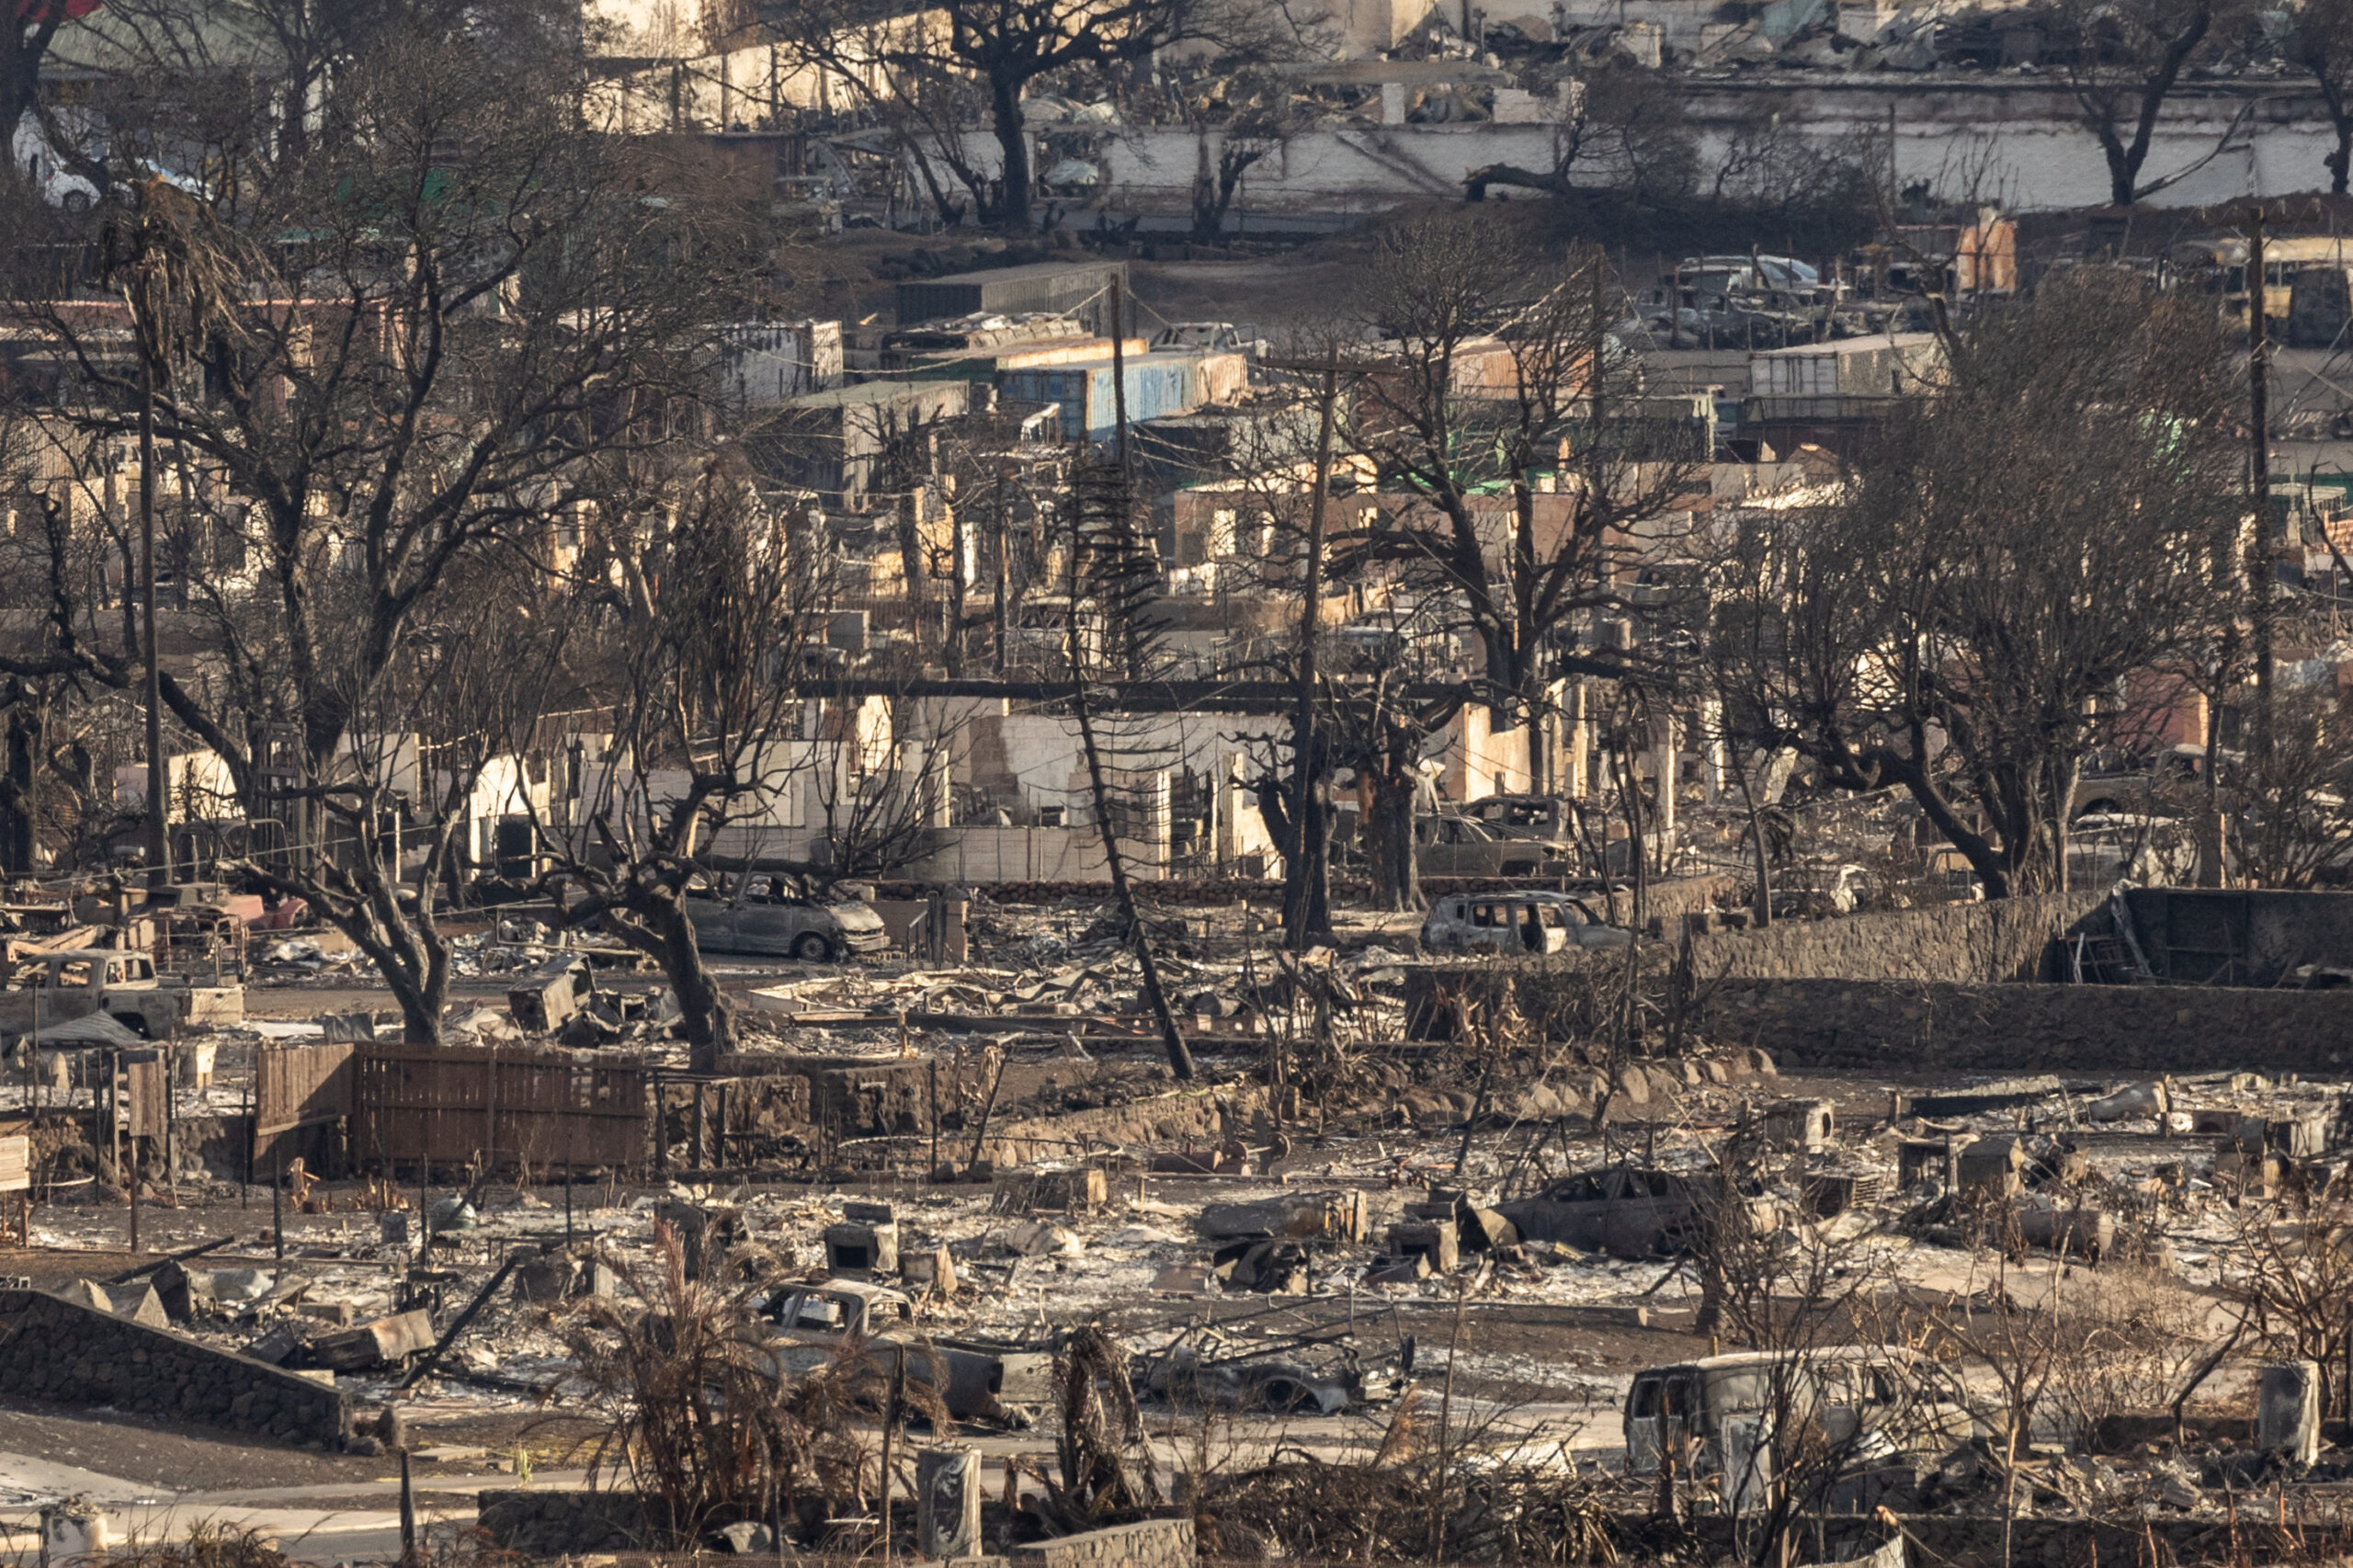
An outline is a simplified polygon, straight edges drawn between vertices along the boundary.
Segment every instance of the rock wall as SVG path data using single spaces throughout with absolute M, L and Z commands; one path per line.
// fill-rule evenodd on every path
M 1180 1144 L 1212 1143 L 1251 1133 L 1267 1112 L 1267 1093 L 1262 1086 L 1236 1084 L 1215 1090 L 1178 1088 L 1114 1106 L 1029 1119 L 993 1123 L 986 1139 L 984 1154 L 1001 1165 L 1023 1165 L 1045 1160 L 1066 1160 L 1118 1145 L 1143 1143 Z
M 2338 1531 L 2317 1524 L 2284 1528 L 2248 1509 L 2234 1519 L 2172 1516 L 2102 1520 L 2023 1517 L 2011 1523 L 1997 1516 L 1893 1515 L 1907 1541 L 1907 1560 L 1953 1568 L 2094 1568 L 2099 1564 L 2147 1563 L 2154 1546 L 2161 1560 L 2179 1564 L 2280 1562 L 2309 1554 L 2317 1560 L 2346 1550 Z M 1884 1522 L 1869 1514 L 1803 1519 L 1794 1530 L 1800 1555 L 1819 1562 L 1845 1562 L 1866 1556 L 1889 1537 Z M 1734 1550 L 1733 1522 L 1719 1516 L 1696 1518 L 1689 1525 L 1716 1556 Z
M 1763 979 L 1797 977 L 1976 983 L 2042 979 L 2052 942 L 2092 923 L 2105 933 L 2106 892 L 2087 892 L 1785 923 L 1762 930 L 1725 931 L 1693 937 L 1690 947 L 1694 972 L 1702 980 L 1731 976 Z
M 1002 1164 L 1027 1164 L 1120 1143 L 1214 1141 L 1243 1134 L 1266 1110 L 1264 1090 L 1238 1085 L 1211 1093 L 1174 1085 L 1156 1062 L 1128 1058 L 1055 1058 L 1006 1062 L 982 1155 Z M 929 1135 L 935 1093 L 940 1112 L 942 1153 L 966 1158 L 991 1075 L 980 1059 L 937 1071 L 927 1059 L 876 1062 L 746 1053 L 724 1058 L 722 1070 L 735 1075 L 727 1104 L 730 1130 L 770 1132 L 823 1125 L 837 1139 Z M 675 1143 L 688 1138 L 690 1085 L 665 1088 L 665 1119 Z M 1042 1015 L 1022 1020 L 1049 1029 L 1068 1020 Z M 706 1116 L 716 1115 L 717 1096 L 706 1089 Z
M 477 1494 L 477 1523 L 498 1549 L 537 1558 L 649 1550 L 665 1545 L 665 1532 L 657 1528 L 647 1506 L 633 1493 L 557 1490 L 494 1490 Z M 1150 1520 L 1013 1547 L 1009 1562 L 1013 1568 L 1196 1568 L 1194 1522 L 1188 1518 Z M 1008 1559 L 978 1557 L 961 1560 L 968 1564 L 1002 1564 Z M 911 1517 L 913 1506 L 902 1503 L 902 1520 Z
M 2337 993 L 2146 985 L 1962 984 L 1830 979 L 1729 979 L 1700 988 L 1695 1028 L 1710 1040 L 1766 1049 L 1785 1069 L 1826 1068 L 1892 1071 L 2076 1071 L 2113 1075 L 2251 1069 L 2339 1074 L 2353 1066 L 2353 1011 Z
M 212 1348 L 177 1333 L 153 1328 L 35 1290 L 0 1290 L 0 1392 L 63 1403 L 110 1406 L 118 1410 L 185 1421 L 290 1443 L 335 1447 L 349 1432 L 348 1403 L 342 1392 L 261 1362 Z
M 1194 1523 L 1188 1518 L 1148 1520 L 1012 1547 L 1011 1560 L 1017 1568 L 1193 1568 L 1196 1559 Z
M 1647 923 L 1654 921 L 1665 933 L 1678 933 L 1687 915 L 1717 910 L 1733 903 L 1739 896 L 1739 881 L 1727 872 L 1670 879 L 1652 883 L 1645 888 L 1643 904 Z M 1631 886 L 1613 886 L 1606 894 L 1608 923 L 1629 926 L 1633 920 L 1634 902 Z M 1425 892 L 1433 902 L 1441 894 L 1437 879 L 1425 879 Z M 1592 892 L 1581 892 L 1588 903 L 1598 903 Z M 1483 891 L 1473 888 L 1449 891 Z

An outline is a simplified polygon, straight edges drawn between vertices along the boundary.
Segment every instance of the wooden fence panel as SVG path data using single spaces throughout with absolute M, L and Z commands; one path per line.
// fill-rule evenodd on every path
M 550 1167 L 628 1166 L 642 1162 L 647 1146 L 648 1076 L 641 1067 L 576 1060 L 566 1053 L 523 1050 L 433 1049 L 390 1045 L 360 1047 L 355 1059 L 351 1153 L 355 1160 L 395 1165 L 422 1158 L 442 1163 Z
M 259 1048 L 255 1053 L 256 1107 L 255 1136 L 258 1142 L 296 1127 L 327 1121 L 351 1114 L 353 1046 L 345 1042 L 316 1045 Z
M 167 1102 L 170 1082 L 168 1065 L 158 1051 L 153 1050 L 138 1052 L 124 1051 L 121 1064 L 123 1101 L 121 1110 L 124 1131 L 131 1136 L 161 1141 L 165 1134 L 168 1112 Z

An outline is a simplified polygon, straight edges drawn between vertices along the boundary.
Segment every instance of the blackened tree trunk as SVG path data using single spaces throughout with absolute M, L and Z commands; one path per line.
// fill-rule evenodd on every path
M 1000 148 L 1003 191 L 995 216 L 1006 228 L 1029 228 L 1032 221 L 1030 153 L 1021 110 L 1022 80 L 1006 72 L 993 73 L 991 84 L 992 128 Z
M 1368 856 L 1371 866 L 1376 907 L 1393 912 L 1417 911 L 1426 905 L 1420 890 L 1415 825 L 1422 734 L 1421 725 L 1392 715 L 1380 723 L 1363 769 L 1369 787 L 1370 810 L 1366 828 Z
M 400 965 L 380 965 L 403 1015 L 403 1043 L 438 1047 L 442 1040 L 441 1022 L 448 1001 L 450 974 L 448 943 L 433 946 L 420 972 Z
M 1329 882 L 1330 812 L 1324 791 L 1329 767 L 1324 755 L 1311 756 L 1304 768 L 1294 770 L 1294 782 L 1285 801 L 1289 815 L 1286 834 L 1274 841 L 1284 857 L 1283 926 L 1290 946 L 1302 949 L 1311 937 L 1330 933 Z M 1302 737 L 1295 730 L 1292 742 L 1295 756 L 1303 744 L 1319 755 L 1325 749 L 1313 737 Z M 1302 790 L 1297 781 L 1302 774 L 1306 781 Z
M 33 875 L 38 846 L 39 776 L 41 720 L 28 696 L 20 695 L 8 715 L 5 778 L 0 778 L 0 863 L 11 875 Z
M 648 924 L 660 938 L 662 966 L 676 993 L 681 1011 L 680 1031 L 688 1047 L 690 1069 L 696 1073 L 713 1074 L 720 1070 L 720 1058 L 739 1049 L 733 1006 L 702 960 L 695 933 L 679 899 L 672 895 L 654 903 Z
M 741 1048 L 733 1007 L 702 958 L 681 890 L 686 873 L 682 870 L 676 879 L 642 877 L 620 882 L 599 899 L 606 928 L 629 945 L 657 960 L 681 1007 L 679 1031 L 688 1047 L 690 1071 L 700 1074 L 717 1073 L 721 1057 Z
M 1370 812 L 1366 827 L 1368 858 L 1371 869 L 1375 907 L 1391 912 L 1416 911 L 1425 906 L 1418 882 L 1417 851 L 1414 830 L 1414 781 L 1409 778 L 1401 781 L 1377 770 L 1370 775 Z

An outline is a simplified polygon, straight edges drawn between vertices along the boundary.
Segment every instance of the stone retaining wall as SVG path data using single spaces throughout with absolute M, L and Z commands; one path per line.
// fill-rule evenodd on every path
M 1113 1145 L 1213 1143 L 1251 1134 L 1267 1114 L 1268 1095 L 1262 1085 L 1237 1084 L 1212 1090 L 1173 1086 L 1165 1093 L 1140 1097 L 1123 1104 L 1048 1117 L 992 1123 L 983 1153 L 1002 1166 L 1029 1165 L 1046 1160 L 1068 1160 L 1093 1150 Z
M 667 1543 L 634 1493 L 507 1489 L 477 1494 L 477 1523 L 497 1548 L 534 1558 L 654 1550 Z M 1196 1548 L 1192 1519 L 1150 1520 L 1013 1547 L 1010 1562 L 1014 1568 L 1195 1568 Z M 1004 1564 L 1007 1558 L 963 1559 L 967 1564 Z M 912 1518 L 912 1505 L 902 1504 L 901 1519 Z
M 1949 1568 L 2091 1568 L 2149 1563 L 2154 1544 L 2161 1561 L 2183 1565 L 2328 1560 L 2346 1551 L 2346 1529 L 2310 1521 L 2300 1530 L 2308 1544 L 2298 1543 L 2298 1528 L 2284 1530 L 2249 1509 L 2235 1521 L 2176 1516 L 2146 1520 L 2021 1517 L 2006 1527 L 2001 1517 L 1894 1516 L 1907 1540 L 1907 1560 Z M 1885 1525 L 1869 1515 L 1804 1519 L 1792 1530 L 1796 1557 L 1812 1562 L 1847 1562 L 1868 1554 L 1889 1538 Z M 1719 1516 L 1692 1520 L 1692 1528 L 1712 1557 L 1733 1549 L 1733 1522 Z M 1648 1522 L 1628 1521 L 1631 1533 L 1643 1533 Z
M 1012 1547 L 1011 1559 L 1017 1568 L 1193 1568 L 1196 1559 L 1194 1523 L 1188 1518 L 1146 1520 Z
M 121 1411 L 176 1419 L 290 1443 L 337 1447 L 349 1432 L 348 1399 L 336 1390 L 256 1360 L 215 1349 L 175 1332 L 147 1326 L 35 1290 L 0 1290 L 0 1392 L 65 1403 L 110 1406 Z
M 1702 979 L 1723 977 L 1767 979 L 1804 977 L 1970 983 L 2056 978 L 2045 969 L 2052 942 L 2090 924 L 2107 932 L 2104 890 L 1780 923 L 1766 929 L 1712 933 L 1694 937 L 1690 947 L 1694 972 Z
M 1695 1030 L 1711 1040 L 1766 1049 L 1783 1067 L 1908 1071 L 2078 1071 L 2119 1075 L 2254 1069 L 2332 1074 L 2353 1068 L 2353 1010 L 2339 993 L 2146 985 L 1948 984 L 1825 979 L 1728 979 L 1700 988 Z

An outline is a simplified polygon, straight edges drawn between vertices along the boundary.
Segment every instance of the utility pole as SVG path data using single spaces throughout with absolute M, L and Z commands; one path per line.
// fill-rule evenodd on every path
M 996 675 L 1003 679 L 1008 669 L 1008 623 L 1010 612 L 1008 556 L 1010 535 L 1008 520 L 1007 495 L 1010 463 L 998 463 L 995 486 L 995 666 Z
M 1128 472 L 1129 446 L 1126 401 L 1124 388 L 1124 341 L 1126 312 L 1122 276 L 1115 270 L 1108 285 L 1112 348 L 1112 388 L 1115 419 L 1115 460 L 1123 476 Z M 1085 413 L 1082 409 L 1081 423 L 1085 424 Z
M 170 885 L 171 874 L 167 824 L 167 767 L 164 751 L 157 621 L 154 544 L 154 362 L 160 352 L 160 335 L 154 346 L 141 342 L 141 402 L 139 426 L 139 493 L 144 655 L 145 746 L 147 768 L 146 805 L 150 888 L 159 891 Z M 152 319 L 153 296 L 149 273 L 142 271 L 139 283 L 150 320 L 138 327 L 143 340 L 155 328 Z
M 2249 485 L 2255 517 L 2255 536 L 2248 566 L 2254 624 L 2256 697 L 2253 756 L 2258 766 L 2268 763 L 2272 743 L 2274 652 L 2270 621 L 2274 577 L 2271 506 L 2268 491 L 2268 339 L 2264 212 L 2257 207 L 2251 222 L 2248 264 L 2250 308 L 2248 353 L 2250 427 Z M 2218 756 L 2208 756 L 2209 774 L 2217 772 Z

